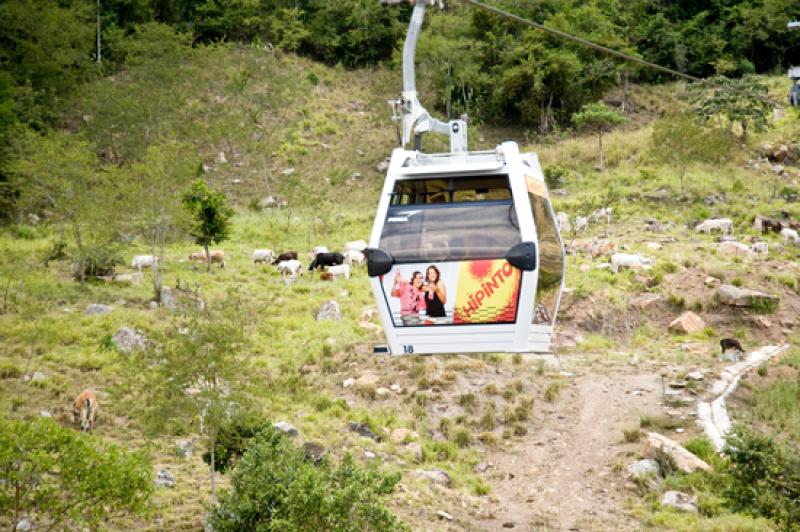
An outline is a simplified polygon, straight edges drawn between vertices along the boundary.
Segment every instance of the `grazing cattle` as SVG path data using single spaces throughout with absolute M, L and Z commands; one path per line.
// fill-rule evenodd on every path
M 764 254 L 764 255 L 768 254 L 768 244 L 765 242 L 757 242 L 752 245 L 752 251 L 753 251 L 760 254 Z
M 797 244 L 799 239 L 797 230 L 787 228 L 783 228 L 780 232 L 784 239 L 785 244 L 791 240 L 793 244 Z
M 253 251 L 252 259 L 254 263 L 271 263 L 275 258 L 275 254 L 273 250 L 265 249 L 257 249 Z
M 363 240 L 354 241 L 346 242 L 344 246 L 344 252 L 353 251 L 363 252 L 367 247 L 367 243 Z
M 73 418 L 75 423 L 80 423 L 82 431 L 91 433 L 93 430 L 95 418 L 98 408 L 97 398 L 92 390 L 86 389 L 76 398 L 73 404 Z
M 339 277 L 343 277 L 346 279 L 350 279 L 350 266 L 346 264 L 339 264 L 341 265 L 336 265 L 328 267 L 328 272 L 332 275 L 334 279 Z
M 344 253 L 345 263 L 351 266 L 363 266 L 366 262 L 365 256 L 363 252 L 351 250 Z
M 342 265 L 344 261 L 344 256 L 340 253 L 320 253 L 314 257 L 314 259 L 309 266 L 309 271 L 313 270 L 317 268 L 322 269 L 326 266 Z
M 620 268 L 640 268 L 649 269 L 653 263 L 653 259 L 647 258 L 637 254 L 617 253 L 611 256 L 611 271 L 617 274 Z
M 225 255 L 224 251 L 220 250 L 215 250 L 210 252 L 211 263 L 219 263 L 221 268 L 225 268 Z M 199 252 L 191 253 L 188 258 L 189 261 L 203 262 L 207 262 L 207 258 L 204 250 Z
M 723 355 L 728 350 L 734 349 L 740 353 L 744 353 L 744 350 L 738 340 L 731 338 L 724 338 L 720 340 L 721 351 Z
M 334 278 L 333 274 L 329 272 L 321 272 L 320 275 L 320 280 L 325 281 L 332 281 Z
M 302 274 L 302 265 L 299 261 L 295 259 L 290 260 L 282 261 L 278 263 L 277 267 L 277 271 L 284 277 L 289 276 L 293 279 Z
M 594 212 L 588 217 L 588 221 L 593 223 L 597 222 L 601 220 L 605 220 L 609 224 L 611 223 L 612 209 L 611 207 L 607 207 L 598 210 Z
M 696 232 L 704 232 L 709 234 L 713 231 L 718 230 L 728 235 L 732 228 L 732 220 L 725 218 L 720 218 L 716 219 L 708 219 L 694 227 Z
M 296 260 L 298 259 L 298 253 L 294 251 L 285 252 L 280 254 L 273 260 L 273 264 L 278 264 L 285 261 Z
M 157 265 L 158 257 L 151 255 L 137 255 L 133 257 L 131 264 L 131 268 L 137 268 L 140 272 L 142 268 L 152 268 L 155 263 Z
M 325 246 L 315 246 L 312 251 L 312 255 L 315 256 L 321 253 L 328 253 L 329 251 L 327 247 Z

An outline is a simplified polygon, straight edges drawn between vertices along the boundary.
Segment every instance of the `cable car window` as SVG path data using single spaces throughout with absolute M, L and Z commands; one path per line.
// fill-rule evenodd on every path
M 498 176 L 464 177 L 440 179 L 422 179 L 400 180 L 395 183 L 395 187 L 392 193 L 390 205 L 421 204 L 434 204 L 485 201 L 511 200 L 512 196 L 507 176 L 501 175 Z
M 398 264 L 424 261 L 446 261 L 503 258 L 510 248 L 521 241 L 515 210 L 511 201 L 430 205 L 390 206 L 384 226 L 379 247 L 390 253 Z
M 533 324 L 551 324 L 559 294 L 562 282 L 564 259 L 556 225 L 546 198 L 539 195 L 529 194 L 529 198 L 532 208 L 537 231 L 539 250 L 539 269 L 538 280 L 533 317 Z

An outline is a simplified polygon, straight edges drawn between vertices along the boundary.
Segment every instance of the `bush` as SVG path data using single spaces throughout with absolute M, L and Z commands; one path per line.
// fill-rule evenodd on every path
M 80 279 L 114 275 L 115 267 L 124 263 L 119 250 L 115 245 L 99 243 L 84 247 L 82 252 L 77 252 L 71 257 L 73 262 L 73 278 Z
M 400 478 L 399 474 L 385 475 L 373 468 L 363 469 L 356 465 L 351 455 L 347 454 L 338 466 L 333 466 L 326 457 L 316 464 L 306 460 L 303 451 L 293 446 L 291 440 L 268 426 L 252 440 L 241 460 L 234 469 L 231 478 L 232 490 L 223 494 L 219 506 L 211 513 L 210 524 L 219 531 L 258 530 L 324 530 L 328 531 L 403 530 L 407 528 L 384 506 L 384 499 L 393 492 Z
M 767 517 L 779 523 L 787 530 L 800 530 L 800 461 L 796 449 L 791 449 L 778 443 L 771 438 L 749 430 L 740 426 L 736 426 L 728 439 L 725 452 L 730 458 L 730 466 L 727 472 L 730 480 L 724 493 L 734 510 Z
M 271 427 L 270 423 L 245 416 L 238 416 L 226 425 L 222 426 L 216 437 L 214 451 L 215 471 L 224 472 L 233 467 L 238 459 L 243 455 L 251 440 L 258 434 L 267 427 Z M 211 465 L 211 457 L 210 450 L 205 452 L 202 457 L 206 464 Z
M 33 422 L 13 421 L 0 418 L 0 515 L 8 517 L 36 516 L 37 529 L 98 530 L 101 524 L 122 513 L 142 515 L 146 512 L 152 492 L 152 469 L 147 457 L 138 453 L 127 453 L 116 446 L 103 443 L 94 437 L 61 427 L 54 420 L 41 418 Z

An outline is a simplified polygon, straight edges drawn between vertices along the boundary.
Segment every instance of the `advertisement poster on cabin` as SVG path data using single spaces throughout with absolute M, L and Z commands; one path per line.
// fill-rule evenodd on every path
M 504 259 L 451 262 L 421 263 L 397 265 L 381 280 L 395 327 L 446 325 L 514 323 L 516 319 L 517 301 L 521 276 L 521 272 Z

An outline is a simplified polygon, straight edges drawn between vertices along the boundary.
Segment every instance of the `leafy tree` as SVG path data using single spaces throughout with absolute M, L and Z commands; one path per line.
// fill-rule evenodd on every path
M 197 244 L 202 245 L 206 253 L 207 265 L 207 271 L 210 271 L 211 263 L 211 256 L 208 247 L 213 243 L 220 243 L 228 238 L 229 230 L 229 219 L 233 214 L 233 210 L 227 206 L 227 199 L 225 193 L 214 191 L 203 181 L 199 179 L 193 182 L 189 190 L 183 197 L 183 201 L 193 220 L 193 226 L 191 233 Z
M 209 457 L 212 500 L 216 501 L 216 458 L 217 440 L 221 427 L 225 426 L 248 404 L 244 391 L 247 375 L 245 354 L 246 334 L 256 313 L 249 313 L 243 310 L 244 303 L 237 292 L 227 293 L 226 302 L 215 311 L 197 311 L 184 316 L 178 324 L 177 331 L 164 337 L 158 352 L 151 352 L 152 359 L 143 362 L 153 366 L 148 370 L 141 368 L 146 374 L 142 388 L 147 391 L 150 403 L 146 416 L 153 431 L 161 431 L 169 420 L 188 418 L 199 422 L 200 434 L 204 436 Z
M 613 126 L 624 123 L 627 119 L 625 116 L 601 103 L 591 103 L 583 106 L 579 112 L 574 114 L 572 118 L 574 124 L 579 128 L 584 127 L 597 133 L 598 137 L 599 151 L 599 168 L 602 172 L 604 168 L 603 133 L 611 130 Z
M 728 150 L 727 141 L 712 131 L 708 131 L 700 125 L 690 116 L 683 113 L 679 113 L 667 117 L 657 122 L 654 127 L 651 139 L 651 152 L 657 160 L 673 166 L 678 170 L 681 195 L 684 191 L 684 176 L 689 165 L 694 162 L 708 161 L 724 155 Z
M 722 77 L 711 78 L 710 82 L 715 86 L 710 89 L 706 85 L 696 84 L 690 88 L 690 98 L 693 111 L 698 118 L 705 122 L 716 122 L 722 127 L 726 127 L 729 133 L 733 133 L 733 126 L 738 123 L 742 131 L 742 136 L 746 139 L 749 128 L 761 133 L 769 127 L 768 117 L 772 110 L 773 105 L 769 99 L 768 87 L 753 76 L 748 76 L 740 79 L 730 79 Z
M 51 419 L 40 418 L 33 422 L 17 421 L 0 418 L 0 514 L 13 517 L 12 531 L 21 519 L 34 517 L 37 530 L 97 528 L 119 516 L 132 514 L 142 515 L 147 511 L 152 491 L 152 470 L 148 458 L 140 453 L 128 453 L 113 445 L 102 443 L 98 438 L 61 427 Z
M 214 510 L 211 520 L 215 530 L 223 531 L 250 530 L 327 530 L 331 531 L 402 530 L 407 529 L 384 505 L 385 498 L 392 493 L 400 478 L 399 474 L 385 475 L 373 468 L 361 469 L 348 453 L 338 466 L 334 466 L 324 457 L 318 465 L 306 460 L 302 450 L 295 448 L 290 438 L 268 426 L 253 439 L 231 475 L 232 491 L 224 493 L 219 507 Z

